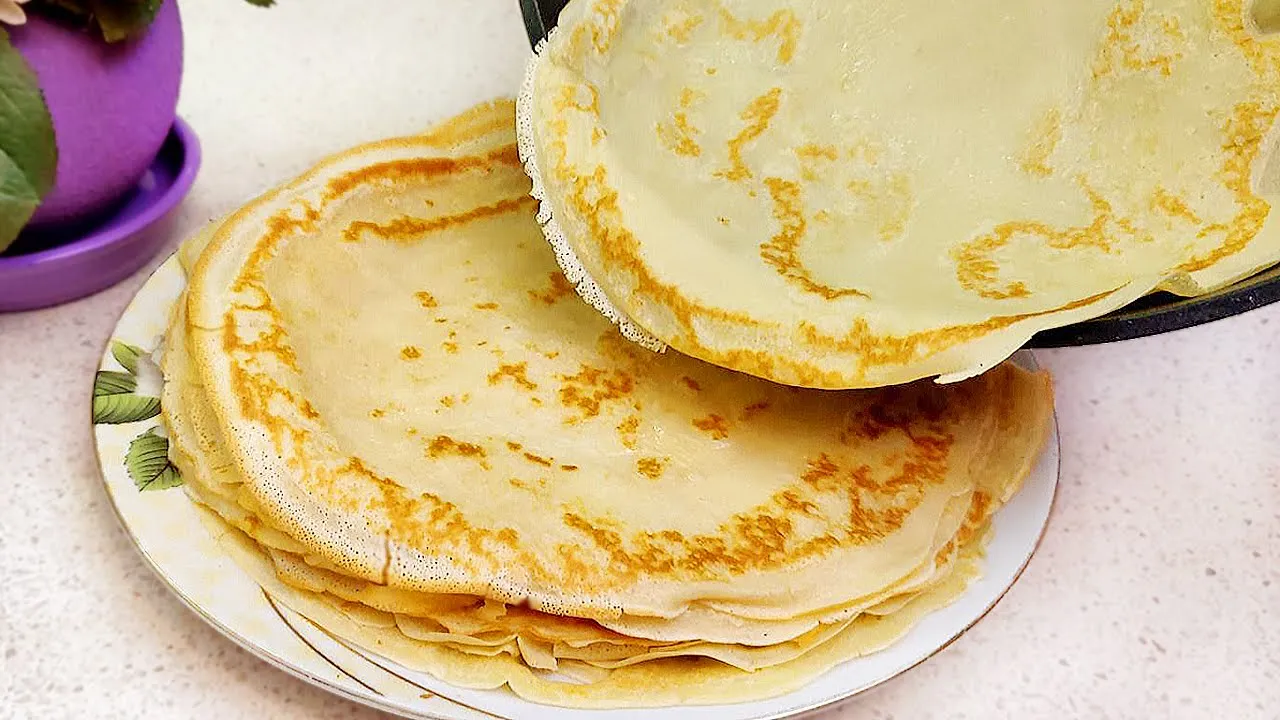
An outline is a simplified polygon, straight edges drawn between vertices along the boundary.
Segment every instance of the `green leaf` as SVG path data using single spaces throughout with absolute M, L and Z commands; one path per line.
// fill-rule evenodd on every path
M 9 247 L 53 185 L 56 171 L 57 153 L 52 120 L 39 87 L 37 77 L 9 40 L 8 34 L 0 28 L 0 253 Z
M 162 4 L 162 0 L 88 0 L 88 4 L 105 40 L 110 43 L 119 42 L 143 33 L 151 24 Z
M 136 390 L 137 380 L 130 374 L 113 371 L 98 371 L 95 377 L 94 389 L 93 393 L 94 397 L 131 393 Z
M 157 397 L 128 394 L 113 394 L 93 397 L 93 424 L 124 424 L 153 418 L 161 412 L 161 401 Z
M 161 410 L 160 398 L 134 394 L 137 388 L 137 379 L 130 373 L 114 371 L 98 371 L 95 376 L 92 407 L 94 424 L 122 424 L 149 419 L 159 414 Z M 113 343 L 112 352 L 122 364 L 128 366 L 125 361 L 130 360 L 136 370 L 136 362 L 141 353 L 140 349 L 121 343 Z M 137 354 L 130 353 L 137 350 Z
M 140 421 L 154 417 L 160 413 L 160 398 L 137 395 L 133 394 L 137 387 L 137 380 L 132 374 L 114 371 L 98 371 L 95 377 L 92 406 L 94 424 L 120 424 Z M 138 349 L 121 343 L 115 343 L 112 349 L 117 358 L 124 366 L 125 362 L 121 357 L 130 358 L 135 368 L 137 355 L 129 356 L 128 351 Z
M 179 471 L 170 461 L 168 455 L 168 439 L 157 434 L 158 428 L 152 428 L 132 441 L 126 454 L 125 463 L 126 470 L 137 488 L 142 491 L 157 491 L 180 486 L 183 482 Z
M 52 16 L 63 24 L 81 28 L 96 27 L 106 41 L 112 43 L 123 41 L 139 36 L 146 31 L 154 20 L 164 0 L 39 0 L 28 7 L 44 14 Z M 246 0 L 249 4 L 260 7 L 271 7 L 275 0 Z
M 136 375 L 138 358 L 146 353 L 141 348 L 119 341 L 113 340 L 111 344 L 111 352 L 116 361 L 132 375 Z
M 88 29 L 92 23 L 92 12 L 88 5 L 88 0 L 37 0 L 28 5 L 25 9 L 49 17 L 61 25 L 79 30 Z

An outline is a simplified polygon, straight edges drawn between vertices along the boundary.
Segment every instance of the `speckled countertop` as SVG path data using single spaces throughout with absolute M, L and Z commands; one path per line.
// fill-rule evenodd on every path
M 925 665 L 829 713 L 823 719 L 1036 718 L 1280 718 L 1280 310 L 1280 306 L 1154 339 L 1039 354 L 1056 376 L 1063 456 L 1060 495 L 1047 537 L 1021 581 L 981 625 Z M 379 715 L 295 680 L 236 647 L 179 604 L 141 562 L 108 506 L 89 441 L 88 408 L 90 377 L 115 319 L 146 274 L 141 273 L 116 288 L 61 308 L 0 318 L 0 718 L 373 718 Z M 291 176 L 321 155 L 367 139 L 412 132 L 481 100 L 515 90 L 528 48 L 514 0 L 423 0 L 358 4 L 325 0 L 285 0 L 268 12 L 233 0 L 184 2 L 188 64 L 180 110 L 202 137 L 206 161 L 193 192 L 167 231 L 175 241 L 261 188 Z

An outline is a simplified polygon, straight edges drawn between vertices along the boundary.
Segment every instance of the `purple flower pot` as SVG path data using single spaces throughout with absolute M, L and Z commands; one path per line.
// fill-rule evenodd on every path
M 145 265 L 172 239 L 166 221 L 190 188 L 200 164 L 200 149 L 196 136 L 186 124 L 178 119 L 153 161 L 130 191 L 114 205 L 110 213 L 73 233 L 65 230 L 25 232 L 0 258 L 0 312 L 31 310 L 66 302 L 98 292 L 124 279 Z
M 27 227 L 37 229 L 84 221 L 106 211 L 132 189 L 155 158 L 174 122 L 182 70 L 183 48 L 181 23 L 176 0 L 166 0 L 144 35 L 125 42 L 107 44 L 96 31 L 75 29 L 30 13 L 27 24 L 9 29 L 12 43 L 36 73 L 53 121 L 59 155 L 54 188 L 45 198 Z

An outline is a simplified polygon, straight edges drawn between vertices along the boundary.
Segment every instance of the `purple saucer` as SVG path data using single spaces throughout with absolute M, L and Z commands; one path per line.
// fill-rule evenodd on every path
M 199 143 L 192 129 L 181 118 L 176 120 L 159 153 L 132 191 L 107 215 L 77 230 L 22 236 L 0 257 L 0 312 L 28 310 L 56 305 L 96 293 L 126 278 L 151 260 L 170 238 L 166 232 L 146 232 L 167 217 L 188 192 L 195 178 L 201 160 Z

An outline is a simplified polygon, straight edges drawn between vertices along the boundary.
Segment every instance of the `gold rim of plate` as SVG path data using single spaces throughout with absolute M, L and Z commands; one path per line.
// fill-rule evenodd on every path
M 142 442 L 160 426 L 158 398 L 152 408 L 145 388 L 133 387 L 113 409 L 98 404 L 100 373 L 139 376 L 138 368 L 123 365 L 118 353 L 141 349 L 146 357 L 156 348 L 137 345 L 161 342 L 170 307 L 184 283 L 174 255 L 153 270 L 119 318 L 103 350 L 94 383 L 90 422 L 95 456 L 113 512 L 141 558 L 183 604 L 214 629 L 256 657 L 297 678 L 356 703 L 404 717 L 449 720 L 509 717 L 502 708 L 520 704 L 522 714 L 577 714 L 584 718 L 635 718 L 654 715 L 720 718 L 731 707 L 740 720 L 771 720 L 808 715 L 841 704 L 866 691 L 906 673 L 942 652 L 988 615 L 1017 582 L 1041 544 L 1055 505 L 1060 469 L 1056 411 L 1051 438 L 1021 492 L 997 516 L 983 576 L 952 605 L 934 613 L 893 647 L 840 665 L 804 689 L 770 700 L 738 704 L 616 710 L 569 710 L 522 701 L 505 690 L 469 690 L 453 687 L 355 646 L 278 602 L 234 565 L 200 523 L 177 475 L 165 475 L 154 443 Z M 197 593 L 211 594 L 207 586 L 176 575 L 214 572 L 208 568 L 197 571 L 173 557 L 160 558 L 149 536 L 186 541 L 165 543 L 164 552 L 202 561 L 231 579 L 239 574 L 238 592 L 216 610 Z M 934 621 L 949 614 L 965 616 L 928 640 L 927 647 L 890 671 L 861 676 L 849 667 L 901 649 Z M 1005 581 L 992 591 L 991 559 L 997 553 L 1014 556 L 1014 565 L 1005 568 Z M 834 680 L 840 683 L 839 689 L 820 698 L 802 699 L 814 686 Z M 1013 516 L 1034 523 L 1010 539 Z M 184 504 L 191 510 L 184 519 L 154 510 L 175 509 Z M 964 610 L 961 604 L 980 595 L 989 598 L 975 610 Z M 1030 352 L 1022 351 L 1018 360 L 1033 367 L 1037 365 Z M 794 697 L 797 704 L 781 710 L 767 709 Z M 158 527 L 166 523 L 179 523 L 176 535 Z M 153 499 L 173 507 L 149 507 Z M 174 287 L 164 295 L 166 282 Z

